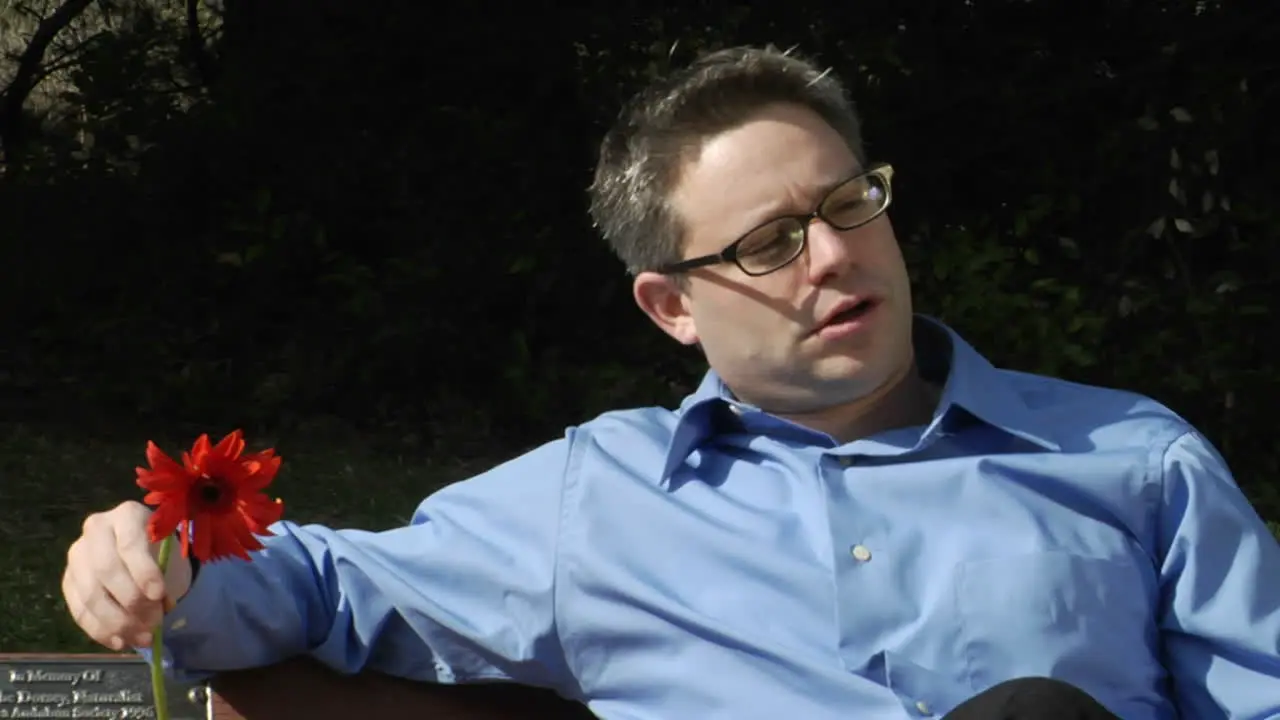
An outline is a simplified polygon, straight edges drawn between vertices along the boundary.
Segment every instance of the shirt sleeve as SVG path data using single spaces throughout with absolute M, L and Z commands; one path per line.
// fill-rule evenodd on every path
M 250 563 L 233 559 L 203 564 L 192 588 L 166 617 L 165 665 L 175 678 L 200 681 L 221 670 L 265 666 L 305 653 L 344 674 L 370 669 L 405 678 L 449 683 L 477 680 L 505 680 L 569 691 L 569 675 L 557 635 L 553 603 L 557 545 L 570 434 L 480 475 L 446 487 L 423 500 L 408 526 L 377 533 L 280 522 Z M 369 479 L 369 492 L 377 492 L 376 479 Z
M 1182 717 L 1200 720 L 1280 718 L 1280 546 L 1238 487 L 1222 457 L 1201 434 L 1188 431 L 1166 450 L 1163 465 L 1164 492 L 1160 523 L 1162 599 L 1161 622 L 1165 660 Z

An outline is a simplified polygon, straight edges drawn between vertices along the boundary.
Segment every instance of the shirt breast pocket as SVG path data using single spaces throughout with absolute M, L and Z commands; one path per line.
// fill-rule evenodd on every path
M 1154 616 L 1154 572 L 1127 557 L 1111 558 L 1074 555 L 1062 550 L 967 561 L 958 568 L 956 598 L 963 649 L 973 685 L 980 689 L 1014 677 L 1049 676 L 1113 696 L 1139 695 L 1149 691 L 1160 677 Z

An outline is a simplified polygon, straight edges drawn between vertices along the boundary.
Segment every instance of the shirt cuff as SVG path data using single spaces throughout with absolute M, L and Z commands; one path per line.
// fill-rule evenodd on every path
M 198 562 L 193 556 L 192 561 L 192 583 L 188 590 L 165 615 L 162 622 L 164 647 L 162 666 L 167 676 L 179 683 L 194 684 L 205 682 L 213 676 L 213 672 L 189 669 L 183 666 L 184 652 L 191 642 L 185 637 L 192 633 L 199 634 L 199 628 L 206 628 L 209 624 L 202 619 L 211 614 L 217 605 L 217 593 L 212 583 L 198 583 Z M 134 648 L 149 664 L 153 656 L 151 647 Z M 208 638 L 190 638 L 196 642 L 208 642 Z

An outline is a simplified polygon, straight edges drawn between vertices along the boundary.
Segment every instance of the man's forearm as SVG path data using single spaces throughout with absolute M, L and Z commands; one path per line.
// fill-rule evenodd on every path
M 189 680 L 202 680 L 219 671 L 264 666 L 307 652 L 314 638 L 327 636 L 332 626 L 333 611 L 319 582 L 331 572 L 316 565 L 317 560 L 333 556 L 328 550 L 330 531 L 315 532 L 286 522 L 272 528 L 277 535 L 263 539 L 266 549 L 254 555 L 253 562 L 231 559 L 204 564 L 191 557 L 192 583 L 189 590 L 166 614 L 164 625 L 166 664 L 173 676 Z

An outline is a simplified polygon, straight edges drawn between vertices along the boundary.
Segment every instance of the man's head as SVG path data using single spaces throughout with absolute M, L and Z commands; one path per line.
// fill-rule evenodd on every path
M 911 299 L 905 266 L 887 215 L 891 170 L 866 164 L 859 123 L 845 89 L 834 76 L 797 57 L 771 49 L 736 48 L 711 54 L 637 94 L 604 140 L 590 196 L 593 219 L 632 274 L 635 302 L 659 327 L 681 343 L 700 345 L 710 364 L 738 397 L 775 413 L 812 413 L 879 394 L 905 376 L 911 368 Z

